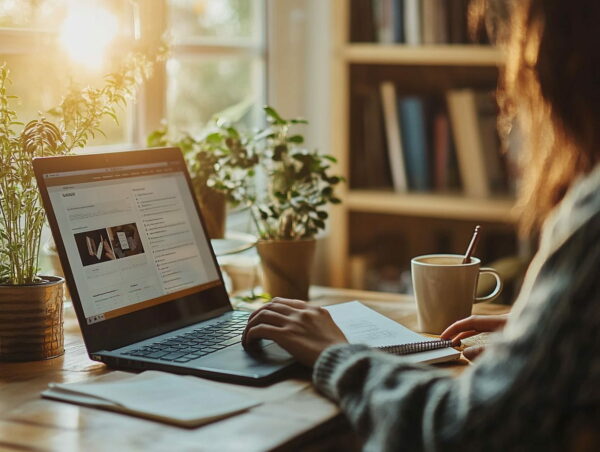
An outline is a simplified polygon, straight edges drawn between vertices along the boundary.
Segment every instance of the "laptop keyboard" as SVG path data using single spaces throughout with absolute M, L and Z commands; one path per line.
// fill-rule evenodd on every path
M 185 363 L 241 342 L 241 336 L 248 320 L 249 312 L 234 312 L 230 318 L 207 326 L 197 328 L 180 335 L 171 337 L 124 353 L 126 355 L 156 359 L 170 362 Z

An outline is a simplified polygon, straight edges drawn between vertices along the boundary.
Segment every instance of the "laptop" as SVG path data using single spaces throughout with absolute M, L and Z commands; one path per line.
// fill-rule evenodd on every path
M 32 161 L 38 185 L 87 350 L 91 359 L 103 362 L 112 367 L 129 370 L 159 370 L 182 374 L 191 374 L 233 382 L 265 384 L 293 365 L 291 356 L 274 343 L 264 341 L 257 353 L 248 354 L 241 346 L 241 336 L 249 314 L 233 310 L 196 200 L 181 151 L 177 148 L 154 148 L 135 151 L 37 158 Z

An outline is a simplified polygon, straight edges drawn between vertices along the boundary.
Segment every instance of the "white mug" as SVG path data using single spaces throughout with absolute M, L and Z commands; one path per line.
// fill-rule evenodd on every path
M 499 274 L 493 268 L 480 268 L 480 262 L 479 258 L 471 257 L 470 263 L 462 264 L 464 256 L 449 254 L 433 254 L 416 257 L 411 260 L 412 278 L 417 308 L 419 331 L 434 334 L 439 334 L 455 321 L 468 317 L 471 313 L 473 303 L 492 300 L 496 298 L 501 292 L 503 285 Z M 496 287 L 489 295 L 482 297 L 476 297 L 477 283 L 481 273 L 488 273 L 494 276 L 496 280 Z

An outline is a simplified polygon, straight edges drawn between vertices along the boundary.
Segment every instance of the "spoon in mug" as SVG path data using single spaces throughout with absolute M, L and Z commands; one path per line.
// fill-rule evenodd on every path
M 479 238 L 480 225 L 477 225 L 474 230 L 474 232 L 466 252 L 462 261 L 462 264 L 466 264 L 471 262 L 471 257 L 473 254 L 476 248 Z

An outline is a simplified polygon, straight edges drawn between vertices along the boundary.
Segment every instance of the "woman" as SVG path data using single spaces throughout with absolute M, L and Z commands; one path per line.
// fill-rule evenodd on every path
M 345 339 L 326 311 L 295 300 L 275 300 L 250 318 L 243 343 L 249 347 L 255 339 L 266 338 L 276 341 L 304 364 L 314 367 L 313 379 L 317 388 L 339 404 L 356 430 L 364 437 L 367 450 L 579 450 L 585 445 L 586 433 L 600 426 L 600 54 L 597 48 L 600 1 L 520 0 L 511 2 L 510 25 L 507 33 L 508 55 L 500 100 L 504 115 L 515 113 L 528 140 L 528 157 L 522 178 L 523 226 L 531 231 L 543 223 L 539 250 L 528 271 L 523 287 L 503 331 L 459 378 L 432 367 L 405 363 L 402 358 L 372 351 L 365 346 L 345 344 Z M 489 330 L 503 326 L 504 318 L 483 319 L 474 317 L 453 325 L 443 335 L 451 339 L 474 330 Z

